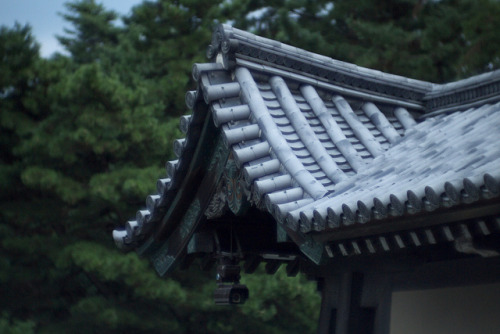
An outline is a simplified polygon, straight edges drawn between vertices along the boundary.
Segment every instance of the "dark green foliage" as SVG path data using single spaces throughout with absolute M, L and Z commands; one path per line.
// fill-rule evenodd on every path
M 460 5 L 460 9 L 462 13 L 469 13 L 469 15 L 463 15 L 464 22 L 463 27 L 464 36 L 467 42 L 467 47 L 460 59 L 459 66 L 459 70 L 464 73 L 477 73 L 500 68 L 500 38 L 498 32 L 500 28 L 500 22 L 498 18 L 500 15 L 500 6 L 498 1 L 493 1 L 483 0 L 475 1 L 469 0 Z
M 75 30 L 65 29 L 65 32 L 71 37 L 59 37 L 60 42 L 70 53 L 73 59 L 77 63 L 86 63 L 99 60 L 103 49 L 107 47 L 118 43 L 118 37 L 119 29 L 112 24 L 117 18 L 117 14 L 112 11 L 108 11 L 104 9 L 103 5 L 96 3 L 95 0 L 82 0 L 77 2 L 69 2 L 65 4 L 66 9 L 71 13 L 62 13 L 65 20 L 72 24 Z
M 495 19 L 500 9 L 500 2 L 493 0 L 474 1 L 470 0 L 415 1 L 414 0 L 358 1 L 341 0 L 333 1 L 281 0 L 268 1 L 249 0 L 237 0 L 225 3 L 224 11 L 235 20 L 235 25 L 265 36 L 337 59 L 363 66 L 413 78 L 436 82 L 451 81 L 496 68 L 500 68 L 500 36 L 496 33 L 500 28 L 500 21 Z
M 184 93 L 195 87 L 190 75 L 193 62 L 203 62 L 214 24 L 232 19 L 235 26 L 339 59 L 403 75 L 435 81 L 451 80 L 500 66 L 500 5 L 498 1 L 445 0 L 441 1 L 360 1 L 354 6 L 352 1 L 257 0 L 207 1 L 195 0 L 147 1 L 135 7 L 120 27 L 116 25 L 117 15 L 93 0 L 67 3 L 64 15 L 71 27 L 60 40 L 71 56 L 55 55 L 49 59 L 41 59 L 29 26 L 0 27 L 0 333 L 313 333 L 319 310 L 319 301 L 312 282 L 305 282 L 303 277 L 287 278 L 282 269 L 274 277 L 263 274 L 245 275 L 242 281 L 250 287 L 251 298 L 245 306 L 234 308 L 213 306 L 214 273 L 201 273 L 195 267 L 187 272 L 179 271 L 166 280 L 158 278 L 147 262 L 132 254 L 125 255 L 116 250 L 111 239 L 111 229 L 122 224 L 144 205 L 145 195 L 154 192 L 155 180 L 165 175 L 162 165 L 172 157 L 172 140 L 181 136 L 177 128 L 179 115 L 186 113 Z
M 230 309 L 215 307 L 212 296 L 215 285 L 213 273 L 181 272 L 168 279 L 159 279 L 147 262 L 132 254 L 124 255 L 115 248 L 111 239 L 111 230 L 125 221 L 144 205 L 145 195 L 154 191 L 155 180 L 165 174 L 161 164 L 172 157 L 172 140 L 180 136 L 177 115 L 185 113 L 183 94 L 194 85 L 190 78 L 192 62 L 203 61 L 205 45 L 192 41 L 210 39 L 213 20 L 201 19 L 202 14 L 211 10 L 209 5 L 193 7 L 193 12 L 186 10 L 185 4 L 147 3 L 134 9 L 125 26 L 119 29 L 110 23 L 115 17 L 91 0 L 68 4 L 71 15 L 64 16 L 74 25 L 73 33 L 61 39 L 72 57 L 56 56 L 48 60 L 40 59 L 28 27 L 2 28 L 1 36 L 4 73 L 1 98 L 2 156 L 0 175 L 2 183 L 0 224 L 0 290 L 0 332 L 75 333 L 163 333 L 206 333 L 233 332 L 257 333 L 278 331 L 285 323 L 274 313 L 263 318 L 243 308 Z M 304 291 L 294 298 L 301 303 L 317 302 L 313 284 L 281 279 L 288 284 L 304 286 Z M 312 306 L 308 314 L 296 327 L 312 330 L 318 309 Z M 154 18 L 162 12 L 161 20 Z
M 0 26 L 0 111 L 0 124 L 2 131 L 0 131 L 0 148 L 2 152 L 0 158 L 3 168 L 13 169 L 9 165 L 14 162 L 14 158 L 9 147 L 15 146 L 21 138 L 30 132 L 34 119 L 38 112 L 36 103 L 33 99 L 36 78 L 35 65 L 39 58 L 37 45 L 32 36 L 30 27 L 17 24 L 11 30 Z M 1 184 L 7 186 L 10 178 L 2 175 L 0 179 Z
M 123 72 L 130 72 L 130 66 L 133 66 L 133 72 L 140 75 L 147 89 L 150 99 L 164 103 L 164 112 L 170 115 L 179 115 L 187 112 L 184 101 L 185 91 L 193 89 L 194 85 L 191 75 L 193 62 L 204 62 L 207 43 L 211 38 L 214 23 L 219 14 L 218 3 L 223 1 L 194 0 L 174 1 L 159 0 L 161 1 L 146 1 L 140 6 L 135 7 L 130 16 L 124 19 L 126 40 L 126 58 L 118 56 L 127 61 L 123 64 Z M 200 41 L 208 41 L 204 43 Z

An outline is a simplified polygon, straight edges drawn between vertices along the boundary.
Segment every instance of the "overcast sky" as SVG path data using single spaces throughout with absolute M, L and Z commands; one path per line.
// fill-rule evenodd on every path
M 23 25 L 29 23 L 32 27 L 33 34 L 38 42 L 41 46 L 41 55 L 47 57 L 56 51 L 62 52 L 62 49 L 54 35 L 62 35 L 64 27 L 69 28 L 70 26 L 57 14 L 65 11 L 64 3 L 68 0 L 0 0 L 0 25 L 12 27 L 16 21 Z M 103 4 L 106 9 L 111 9 L 122 15 L 128 14 L 133 6 L 141 3 L 143 0 L 98 0 L 97 2 Z

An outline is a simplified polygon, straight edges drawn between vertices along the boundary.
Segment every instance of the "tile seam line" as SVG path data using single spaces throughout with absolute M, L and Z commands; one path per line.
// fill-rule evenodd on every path
M 284 80 L 281 77 L 275 76 L 270 79 L 270 83 L 285 114 L 290 121 L 292 127 L 304 145 L 305 149 L 311 154 L 311 156 L 319 167 L 331 181 L 338 183 L 347 176 L 342 171 L 328 153 L 321 143 L 308 122 L 303 115 L 301 111 Z M 280 90 L 282 95 L 281 97 L 275 92 Z
M 399 107 L 403 107 L 424 112 L 425 108 L 422 104 L 412 103 L 396 98 L 391 98 L 372 94 L 338 86 L 318 79 L 294 72 L 288 72 L 282 69 L 277 68 L 243 59 L 237 58 L 236 61 L 237 65 L 248 68 L 248 69 L 266 74 L 271 76 L 274 75 L 293 80 L 301 84 L 309 84 L 315 87 L 351 97 L 361 99 L 366 99 L 367 101 L 387 104 Z
M 308 172 L 300 161 L 293 153 L 290 147 L 275 124 L 261 96 L 257 85 L 248 69 L 243 67 L 239 67 L 235 69 L 235 76 L 241 87 L 244 100 L 248 104 L 258 123 L 266 139 L 270 144 L 275 154 L 288 172 L 304 190 L 308 194 L 315 199 L 319 199 L 327 194 L 327 190 Z

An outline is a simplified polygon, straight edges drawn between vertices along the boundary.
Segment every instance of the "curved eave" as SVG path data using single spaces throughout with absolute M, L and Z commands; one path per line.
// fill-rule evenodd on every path
M 174 149 L 177 159 L 166 163 L 167 177 L 157 181 L 157 194 L 151 195 L 146 200 L 147 208 L 138 211 L 136 220 L 127 222 L 124 230 L 115 230 L 113 234 L 115 241 L 119 247 L 127 250 L 134 249 L 141 255 L 149 257 L 158 274 L 162 275 L 174 269 L 184 257 L 188 244 L 196 230 L 206 219 L 205 213 L 215 193 L 229 156 L 229 150 L 219 128 L 213 118 L 213 114 L 210 108 L 214 101 L 220 106 L 239 105 L 239 85 L 231 80 L 229 73 L 221 68 L 220 64 L 210 63 L 193 67 L 193 76 L 198 84 L 198 90 L 186 93 L 186 103 L 193 114 L 181 117 L 181 130 L 186 134 L 186 138 L 175 140 Z
M 204 212 L 213 194 L 225 162 L 227 155 L 219 135 L 219 131 L 214 125 L 210 114 L 202 103 L 196 103 L 193 114 L 189 119 L 184 145 L 177 160 L 168 164 L 171 168 L 167 168 L 168 178 L 158 180 L 158 194 L 148 196 L 148 209 L 138 211 L 138 218 L 135 224 L 135 230 L 130 228 L 131 221 L 127 223 L 126 235 L 121 239 L 123 247 L 128 249 L 135 248 L 140 255 L 149 257 L 159 275 L 163 275 L 173 269 L 182 258 L 190 238 L 204 217 Z M 154 201 L 150 200 L 153 196 Z
M 486 105 L 500 96 L 495 87 L 500 80 L 500 72 L 464 81 L 460 84 L 436 85 L 373 71 L 337 61 L 252 35 L 226 26 L 217 29 L 208 53 L 213 62 L 193 65 L 193 77 L 198 84 L 197 90 L 186 93 L 186 103 L 194 112 L 181 118 L 181 126 L 187 138 L 175 141 L 174 148 L 179 159 L 167 163 L 167 178 L 158 180 L 158 193 L 147 197 L 147 209 L 139 210 L 135 221 L 127 222 L 125 230 L 114 231 L 114 239 L 121 248 L 134 248 L 141 254 L 149 257 L 160 275 L 172 270 L 183 257 L 193 234 L 206 219 L 206 210 L 220 189 L 222 175 L 235 168 L 238 179 L 234 180 L 244 191 L 245 198 L 256 208 L 273 215 L 279 241 L 293 240 L 304 254 L 316 264 L 336 252 L 350 256 L 349 247 L 357 255 L 361 248 L 354 239 L 371 235 L 380 239 L 383 250 L 387 251 L 386 233 L 402 244 L 398 232 L 426 228 L 426 219 L 440 219 L 443 223 L 460 221 L 455 212 L 466 212 L 477 217 L 498 215 L 500 151 L 493 141 L 484 136 L 484 131 L 498 135 L 500 104 Z M 482 104 L 473 96 L 475 109 L 418 123 L 414 118 L 426 112 L 430 101 L 453 91 L 466 91 L 475 87 L 487 93 Z M 440 155 L 448 154 L 462 144 L 467 146 L 464 152 L 453 155 L 459 170 L 454 173 L 439 167 Z M 455 100 L 444 99 L 439 109 L 447 114 L 447 106 L 460 100 L 467 106 L 467 92 L 465 101 L 459 93 Z M 374 248 L 369 239 L 362 239 L 370 254 Z M 482 78 L 487 78 L 487 87 L 477 82 Z M 471 161 L 460 162 L 462 156 Z M 450 134 L 441 135 L 447 128 Z M 238 209 L 230 209 L 238 215 Z

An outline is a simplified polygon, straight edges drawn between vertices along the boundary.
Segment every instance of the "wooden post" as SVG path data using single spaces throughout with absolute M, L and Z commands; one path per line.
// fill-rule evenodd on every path
M 390 281 L 386 277 L 379 274 L 369 274 L 354 272 L 345 272 L 334 276 L 325 278 L 322 290 L 322 302 L 318 330 L 318 334 L 389 334 L 390 328 L 390 317 L 391 299 L 392 291 Z

